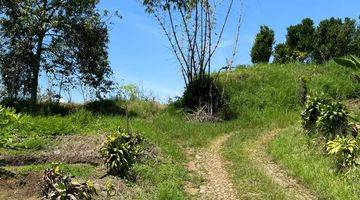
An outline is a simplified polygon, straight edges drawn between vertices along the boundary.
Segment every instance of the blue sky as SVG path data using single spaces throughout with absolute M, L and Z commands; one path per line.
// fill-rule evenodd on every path
M 110 26 L 110 33 L 109 56 L 115 79 L 121 84 L 134 83 L 140 85 L 146 91 L 150 92 L 161 100 L 166 100 L 167 98 L 181 95 L 184 86 L 179 69 L 178 63 L 170 50 L 169 45 L 164 35 L 156 21 L 149 15 L 144 12 L 144 7 L 141 5 L 140 0 L 100 0 L 100 8 L 105 8 L 112 11 L 119 10 L 123 18 L 113 20 L 114 24 Z M 360 0 L 290 0 L 244 0 L 243 13 L 243 21 L 241 30 L 237 56 L 235 60 L 235 64 L 250 64 L 250 50 L 253 43 L 254 37 L 259 30 L 259 25 L 267 25 L 274 29 L 277 43 L 285 41 L 286 28 L 290 25 L 299 23 L 303 18 L 310 17 L 317 23 L 323 19 L 331 17 L 349 17 L 358 19 L 360 12 Z M 226 58 L 230 56 L 234 39 L 235 21 L 236 13 L 233 13 L 233 19 L 229 24 L 224 34 L 223 42 L 214 60 L 213 66 L 217 68 L 225 65 Z

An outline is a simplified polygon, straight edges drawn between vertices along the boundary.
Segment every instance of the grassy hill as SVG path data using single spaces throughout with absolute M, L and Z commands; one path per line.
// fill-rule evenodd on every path
M 275 129 L 284 129 L 279 136 L 271 143 L 269 151 L 274 158 L 287 169 L 294 177 L 310 187 L 320 198 L 339 199 L 349 199 L 360 196 L 358 183 L 356 177 L 360 177 L 360 171 L 352 172 L 350 180 L 331 172 L 331 163 L 326 156 L 315 152 L 311 143 L 301 132 L 300 128 L 301 97 L 304 93 L 304 84 L 302 80 L 306 80 L 306 87 L 309 94 L 317 92 L 324 92 L 336 99 L 344 100 L 360 98 L 360 84 L 355 72 L 341 67 L 332 62 L 324 65 L 310 65 L 296 64 L 278 65 L 274 64 L 266 65 L 259 65 L 249 68 L 239 68 L 228 73 L 221 73 L 220 79 L 230 97 L 230 109 L 236 114 L 236 118 L 229 121 L 213 123 L 207 123 L 187 122 L 182 112 L 170 106 L 164 109 L 154 116 L 136 117 L 131 118 L 131 124 L 132 130 L 139 132 L 147 141 L 151 153 L 148 159 L 135 165 L 134 170 L 136 177 L 136 182 L 124 182 L 117 195 L 127 199 L 187 199 L 192 197 L 184 191 L 185 182 L 190 182 L 196 185 L 201 185 L 202 179 L 188 171 L 185 166 L 188 161 L 187 150 L 205 147 L 215 138 L 223 134 L 233 133 L 222 150 L 223 157 L 231 163 L 226 166 L 235 188 L 242 199 L 284 199 L 288 198 L 284 190 L 276 184 L 263 172 L 254 165 L 248 156 L 249 150 L 260 136 Z M 53 151 L 60 150 L 61 155 L 70 156 L 71 152 L 75 152 L 75 159 L 87 150 L 85 143 L 94 145 L 87 148 L 97 148 L 104 133 L 115 132 L 118 127 L 126 127 L 126 121 L 123 116 L 94 114 L 84 109 L 66 116 L 27 116 L 23 125 L 16 131 L 13 148 L 0 148 L 0 154 L 18 159 L 24 159 L 25 155 L 38 156 L 49 155 L 44 162 L 26 162 L 18 166 L 6 166 L 6 169 L 17 172 L 26 179 L 31 175 L 41 178 L 41 172 L 54 161 Z M 63 168 L 73 175 L 85 180 L 90 179 L 101 183 L 105 181 L 99 177 L 104 175 L 103 165 L 97 164 L 90 164 L 86 161 L 82 163 L 63 163 Z M 0 189 L 0 198 L 20 198 L 13 195 L 12 185 Z M 25 195 L 34 194 L 26 191 L 21 191 L 15 195 Z M 15 181 L 1 180 L 1 184 L 9 184 Z M 359 111 L 354 109 L 354 114 L 359 120 Z M 109 180 L 116 183 L 121 180 L 114 178 Z M 34 187 L 35 192 L 39 192 L 39 188 Z M 322 175 L 316 179 L 317 172 Z

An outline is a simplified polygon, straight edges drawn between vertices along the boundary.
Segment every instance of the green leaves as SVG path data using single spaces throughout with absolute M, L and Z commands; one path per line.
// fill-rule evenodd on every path
M 45 183 L 44 188 L 44 193 L 46 194 L 46 198 L 53 199 L 61 199 L 84 200 L 88 200 L 93 199 L 93 197 L 96 193 L 96 189 L 94 188 L 94 184 L 89 180 L 84 183 L 80 183 L 74 180 L 63 171 L 60 168 L 59 164 L 55 164 L 51 169 L 46 169 L 44 173 L 43 179 Z
M 260 27 L 260 31 L 256 36 L 256 38 L 253 46 L 251 52 L 251 58 L 253 63 L 268 63 L 270 59 L 270 57 L 272 53 L 272 49 L 274 42 L 274 31 L 268 27 L 266 26 L 262 26 Z
M 123 130 L 119 130 L 119 132 L 111 134 L 107 137 L 102 146 L 99 152 L 102 156 L 108 169 L 110 174 L 119 176 L 124 178 L 129 177 L 129 173 L 132 166 L 137 160 L 142 151 L 141 145 L 142 139 L 139 135 L 135 134 L 127 133 Z
M 355 56 L 350 55 L 348 58 L 335 58 L 334 61 L 338 64 L 345 67 L 354 69 L 355 70 L 359 70 L 360 68 L 360 59 L 355 57 Z
M 349 119 L 349 114 L 347 110 L 343 104 L 337 101 L 331 99 L 324 94 L 320 94 L 313 97 L 309 97 L 306 103 L 305 110 L 301 114 L 303 128 L 309 132 L 307 133 L 312 133 L 316 132 L 320 133 L 329 138 L 333 138 L 337 135 L 346 135 L 350 133 L 348 133 Z
M 337 164 L 340 171 L 358 164 L 357 161 L 359 159 L 357 159 L 359 151 L 359 147 L 356 140 L 354 138 L 337 136 L 335 139 L 327 142 L 327 148 L 326 148 L 329 155 L 335 155 L 337 159 Z

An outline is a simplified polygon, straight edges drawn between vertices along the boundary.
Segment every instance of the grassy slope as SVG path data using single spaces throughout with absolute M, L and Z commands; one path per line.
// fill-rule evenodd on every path
M 299 101 L 299 79 L 303 76 L 310 78 L 308 85 L 310 91 L 315 92 L 325 92 L 336 98 L 345 99 L 360 96 L 360 84 L 354 84 L 349 77 L 352 72 L 332 64 L 324 66 L 300 65 L 292 64 L 290 65 L 267 65 L 261 66 L 251 69 L 240 69 L 229 75 L 228 88 L 231 95 L 231 105 L 233 110 L 237 110 L 239 114 L 239 129 L 231 140 L 230 139 L 224 151 L 224 156 L 234 164 L 228 168 L 232 173 L 234 182 L 238 190 L 239 194 L 244 194 L 243 199 L 285 199 L 283 191 L 272 184 L 268 178 L 249 163 L 246 155 L 243 150 L 247 148 L 252 148 L 251 141 L 264 132 L 279 128 L 284 128 L 298 123 L 301 109 Z M 294 151 L 288 151 L 286 152 L 279 152 L 276 156 L 286 159 L 287 163 L 293 162 L 288 155 Z M 286 138 L 293 143 L 286 146 L 291 150 L 292 145 L 298 144 L 296 138 Z M 279 141 L 276 145 L 280 148 L 283 141 Z M 303 165 L 306 163 L 298 161 L 296 165 Z M 308 171 L 312 169 L 305 166 Z M 296 153 L 294 157 L 299 156 Z
M 228 169 L 232 177 L 239 194 L 245 194 L 243 199 L 284 199 L 284 192 L 270 181 L 267 177 L 248 162 L 244 149 L 251 148 L 251 141 L 264 132 L 276 128 L 289 126 L 298 123 L 300 108 L 298 93 L 299 89 L 298 79 L 302 76 L 307 76 L 311 77 L 309 84 L 310 90 L 325 91 L 336 97 L 345 99 L 354 96 L 359 96 L 360 85 L 351 84 L 348 71 L 332 64 L 325 66 L 308 66 L 293 64 L 291 65 L 265 65 L 247 69 L 239 69 L 229 74 L 229 79 L 225 82 L 226 76 L 222 74 L 221 79 L 226 86 L 231 98 L 230 105 L 232 110 L 238 114 L 238 118 L 232 121 L 220 123 L 185 123 L 181 115 L 164 112 L 152 119 L 133 119 L 131 124 L 134 130 L 141 131 L 144 137 L 159 147 L 163 158 L 161 162 L 150 161 L 135 166 L 135 171 L 139 174 L 137 197 L 141 199 L 185 199 L 190 198 L 183 192 L 182 185 L 189 177 L 184 167 L 186 160 L 184 153 L 185 148 L 192 147 L 197 148 L 205 145 L 211 140 L 219 135 L 235 131 L 233 138 L 229 140 L 223 152 L 225 157 L 233 163 Z M 81 113 L 66 117 L 29 117 L 23 130 L 19 130 L 22 141 L 19 145 L 27 145 L 30 149 L 10 152 L 12 153 L 27 152 L 50 147 L 51 143 L 51 135 L 68 134 L 96 134 L 115 131 L 118 126 L 125 126 L 125 121 L 122 117 L 102 116 L 93 116 L 87 113 Z M 81 173 L 77 171 L 78 166 L 66 166 L 71 171 L 76 175 L 87 177 L 87 173 Z M 25 170 L 40 169 L 45 166 L 28 166 Z M 91 167 L 87 167 L 86 171 L 92 171 Z

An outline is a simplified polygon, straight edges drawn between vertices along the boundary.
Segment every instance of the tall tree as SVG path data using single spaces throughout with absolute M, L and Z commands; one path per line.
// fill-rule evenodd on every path
M 234 0 L 229 0 L 227 4 L 214 0 L 142 0 L 147 12 L 153 15 L 162 28 L 181 67 L 181 71 L 186 85 L 193 81 L 197 77 L 204 77 L 211 73 L 211 63 L 215 53 L 221 42 L 224 31 L 234 6 Z M 223 21 L 220 22 L 216 14 L 216 9 L 219 3 L 226 6 L 225 12 L 223 14 Z M 241 12 L 239 12 L 239 25 L 241 20 Z
M 300 24 L 295 25 L 288 27 L 287 32 L 286 41 L 286 45 L 290 50 L 290 52 L 294 52 L 292 57 L 293 61 L 298 61 L 302 62 L 306 60 L 310 59 L 312 51 L 314 50 L 314 46 L 315 32 L 314 22 L 309 18 L 304 18 Z
M 17 97 L 20 93 L 24 96 L 30 96 L 31 102 L 36 103 L 37 99 L 40 73 L 44 72 L 59 82 L 60 86 L 67 85 L 73 85 L 75 79 L 80 79 L 83 84 L 93 88 L 98 92 L 105 92 L 112 83 L 108 78 L 112 73 L 109 66 L 107 49 L 108 39 L 108 33 L 107 24 L 102 20 L 101 15 L 96 8 L 96 6 L 100 0 L 0 0 L 0 25 L 1 51 L 0 64 L 3 81 L 6 89 L 11 97 Z
M 255 41 L 251 51 L 251 59 L 253 63 L 268 63 L 270 59 L 272 53 L 272 49 L 274 44 L 274 31 L 267 26 L 262 26 L 260 27 L 260 31 L 256 36 Z
M 316 31 L 316 35 L 314 57 L 314 61 L 319 62 L 317 63 L 322 63 L 329 60 L 333 58 L 339 57 L 354 53 L 354 48 L 351 47 L 351 44 L 353 44 L 356 33 L 356 21 L 349 18 L 345 18 L 345 20 L 333 18 L 332 18 L 321 21 Z

